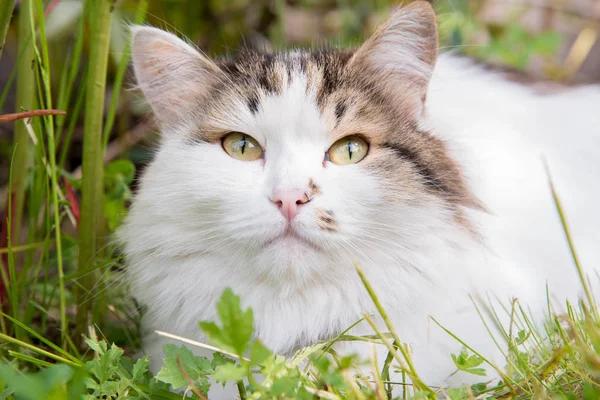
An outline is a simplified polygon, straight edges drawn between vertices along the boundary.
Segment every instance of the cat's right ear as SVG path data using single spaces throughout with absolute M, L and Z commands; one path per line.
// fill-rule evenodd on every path
M 194 102 L 206 94 L 209 86 L 209 81 L 216 79 L 222 72 L 215 63 L 203 55 L 192 46 L 172 34 L 156 28 L 143 26 L 132 26 L 132 57 L 134 73 L 138 84 L 160 122 L 167 125 L 178 120 L 186 119 L 186 112 Z
M 427 1 L 419 0 L 411 3 L 397 10 L 390 17 L 355 53 L 349 64 L 360 74 L 374 77 L 383 88 L 384 92 L 388 93 L 397 105 L 417 118 L 421 115 L 429 82 L 433 72 L 438 52 L 438 36 L 435 12 Z

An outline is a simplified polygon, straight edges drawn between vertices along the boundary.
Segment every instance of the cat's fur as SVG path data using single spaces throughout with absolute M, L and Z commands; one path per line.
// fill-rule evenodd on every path
M 542 157 L 547 159 L 566 211 L 583 265 L 593 268 L 598 259 L 600 212 L 597 206 L 600 139 L 600 87 L 589 86 L 544 96 L 473 64 L 468 60 L 443 53 L 437 61 L 437 33 L 434 13 L 426 2 L 416 2 L 396 12 L 365 44 L 355 51 L 330 50 L 273 54 L 241 54 L 238 58 L 213 62 L 173 35 L 147 26 L 133 28 L 133 64 L 138 83 L 162 126 L 163 138 L 154 160 L 142 176 L 140 188 L 120 236 L 124 240 L 133 295 L 147 307 L 145 351 L 160 361 L 163 341 L 151 332 L 157 329 L 204 341 L 197 322 L 216 319 L 215 300 L 229 286 L 254 310 L 257 336 L 276 352 L 288 354 L 298 348 L 336 335 L 375 308 L 353 267 L 360 264 L 395 323 L 400 337 L 412 347 L 417 370 L 425 382 L 435 385 L 469 381 L 469 376 L 458 374 L 445 381 L 454 368 L 449 354 L 462 347 L 428 319 L 430 315 L 501 366 L 504 362 L 470 301 L 469 294 L 491 293 L 506 303 L 516 295 L 539 316 L 543 315 L 547 282 L 559 308 L 566 295 L 576 300 L 580 287 L 568 246 L 555 209 Z M 358 132 L 371 143 L 367 157 L 355 165 L 337 165 L 324 160 L 324 153 L 337 139 Z M 264 160 L 239 161 L 226 154 L 219 141 L 228 131 L 241 131 L 254 137 L 266 151 Z M 312 196 L 291 224 L 302 240 L 285 234 L 287 222 L 269 197 L 281 189 L 302 189 Z M 342 344 L 340 350 L 368 353 L 366 346 Z M 371 333 L 366 324 L 360 324 L 355 333 Z

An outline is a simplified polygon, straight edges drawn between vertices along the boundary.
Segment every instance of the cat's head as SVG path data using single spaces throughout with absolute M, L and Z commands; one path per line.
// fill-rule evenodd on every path
M 150 27 L 133 28 L 133 64 L 137 81 L 161 125 L 163 140 L 153 164 L 146 173 L 127 228 L 130 242 L 146 240 L 148 251 L 183 256 L 191 254 L 225 254 L 240 263 L 246 255 L 252 255 L 265 273 L 280 274 L 281 270 L 310 268 L 314 253 L 350 261 L 373 252 L 411 253 L 442 227 L 467 229 L 463 209 L 477 206 L 462 177 L 461 170 L 448 153 L 444 143 L 422 127 L 427 89 L 436 62 L 438 41 L 435 15 L 427 2 L 414 2 L 396 12 L 357 50 L 296 51 L 272 54 L 244 53 L 234 58 L 214 62 L 172 34 Z M 144 233 L 142 228 L 145 218 L 152 232 Z

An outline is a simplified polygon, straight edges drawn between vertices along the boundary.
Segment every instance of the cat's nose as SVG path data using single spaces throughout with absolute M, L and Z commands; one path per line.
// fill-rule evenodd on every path
M 298 213 L 301 206 L 309 201 L 309 199 L 304 191 L 297 189 L 291 190 L 279 191 L 275 192 L 271 200 L 279 209 L 283 215 L 288 221 L 292 221 Z

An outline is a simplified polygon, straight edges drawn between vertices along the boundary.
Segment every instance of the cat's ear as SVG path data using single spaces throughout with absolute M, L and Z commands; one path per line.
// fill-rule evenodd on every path
M 172 34 L 156 28 L 141 26 L 132 26 L 131 30 L 132 36 L 132 57 L 134 73 L 138 84 L 161 123 L 166 124 L 182 119 L 186 119 L 185 112 L 208 91 L 210 81 L 218 77 L 221 71 L 215 63 L 203 55 L 193 47 Z
M 355 53 L 350 62 L 350 66 L 356 68 L 358 73 L 373 77 L 402 107 L 412 113 L 417 117 L 421 114 L 429 82 L 433 72 L 438 52 L 438 33 L 435 13 L 429 3 L 425 1 L 414 1 L 408 5 L 395 11 L 390 17 Z

